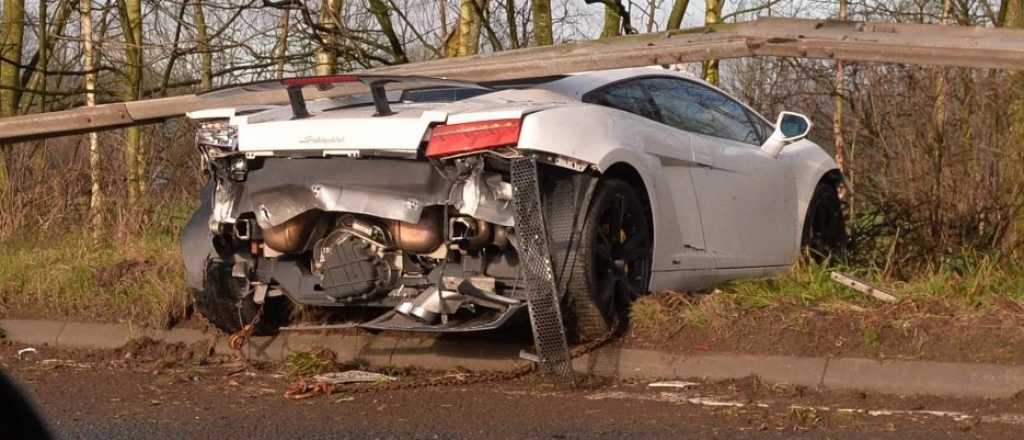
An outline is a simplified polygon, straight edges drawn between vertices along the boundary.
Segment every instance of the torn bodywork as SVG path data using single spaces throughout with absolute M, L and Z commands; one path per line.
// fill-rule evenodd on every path
M 225 154 L 224 148 L 202 143 L 209 137 L 199 137 L 211 181 L 204 193 L 202 205 L 188 225 L 183 242 L 189 288 L 203 289 L 213 266 L 226 268 L 243 296 L 259 302 L 281 295 L 298 304 L 321 307 L 380 307 L 381 315 L 362 325 L 368 329 L 449 332 L 479 331 L 500 327 L 526 305 L 520 282 L 519 241 L 514 233 L 513 192 L 509 172 L 509 156 L 491 153 L 464 156 L 442 161 L 397 158 L 309 157 L 247 157 L 243 154 Z

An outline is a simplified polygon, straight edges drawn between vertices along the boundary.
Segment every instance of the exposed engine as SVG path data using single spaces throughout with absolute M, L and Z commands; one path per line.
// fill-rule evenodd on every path
M 326 295 L 340 302 L 365 301 L 384 295 L 398 286 L 401 279 L 402 265 L 402 257 L 395 247 L 388 230 L 350 215 L 346 215 L 338 219 L 336 227 L 322 239 L 318 241 L 313 250 L 312 271 L 322 278 L 320 286 Z
M 493 311 L 488 325 L 498 325 L 525 303 L 516 294 L 519 272 L 511 210 L 512 191 L 502 157 L 453 159 L 443 168 L 429 162 L 394 159 L 361 160 L 350 158 L 246 158 L 201 136 L 199 144 L 215 184 L 209 221 L 221 259 L 233 262 L 232 276 L 247 280 L 258 301 L 281 294 L 300 304 L 333 307 L 351 305 L 393 308 L 381 318 L 393 329 L 395 325 L 424 326 L 444 325 L 465 310 L 471 322 L 482 311 Z M 211 124 L 203 133 L 221 126 Z

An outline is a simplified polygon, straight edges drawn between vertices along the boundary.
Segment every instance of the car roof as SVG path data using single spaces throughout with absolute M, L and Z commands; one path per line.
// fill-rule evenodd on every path
M 706 84 L 700 79 L 686 73 L 658 66 L 579 72 L 568 75 L 564 78 L 535 86 L 536 87 L 554 92 L 580 100 L 584 94 L 608 84 L 627 79 L 646 76 L 666 76 L 683 78 Z

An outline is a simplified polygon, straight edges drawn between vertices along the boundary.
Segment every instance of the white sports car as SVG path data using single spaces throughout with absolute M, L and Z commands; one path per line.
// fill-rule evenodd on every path
M 549 248 L 542 254 L 551 261 L 569 334 L 583 340 L 604 334 L 634 298 L 651 290 L 701 290 L 723 281 L 768 275 L 787 269 L 805 248 L 822 255 L 841 249 L 846 239 L 837 188 L 843 179 L 830 155 L 805 138 L 812 124 L 804 115 L 782 112 L 774 124 L 721 90 L 682 74 L 659 68 L 637 68 L 480 84 L 419 77 L 343 75 L 264 82 L 212 92 L 213 96 L 287 88 L 291 105 L 210 110 L 189 114 L 198 124 L 197 143 L 210 177 L 201 205 L 186 228 L 182 242 L 188 285 L 194 291 L 197 308 L 220 329 L 231 333 L 258 318 L 257 332 L 270 333 L 283 323 L 289 303 L 320 307 L 380 308 L 380 314 L 361 325 L 367 329 L 446 332 L 498 329 L 525 307 L 523 275 L 526 223 L 543 224 Z M 329 89 L 340 85 L 368 87 L 370 94 L 307 101 L 303 88 Z M 523 162 L 533 167 L 534 174 L 513 175 Z M 537 199 L 533 209 L 516 198 Z

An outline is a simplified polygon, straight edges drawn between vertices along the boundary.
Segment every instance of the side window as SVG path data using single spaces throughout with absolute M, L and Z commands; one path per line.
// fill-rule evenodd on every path
M 582 98 L 584 102 L 596 104 L 621 110 L 657 121 L 660 120 L 658 113 L 649 95 L 640 81 L 630 81 L 611 86 L 588 94 Z
M 730 98 L 714 90 L 694 82 L 670 78 L 652 78 L 644 80 L 663 119 L 666 124 L 684 130 L 705 135 L 724 138 L 754 145 L 762 144 L 759 129 L 753 125 L 744 107 Z

